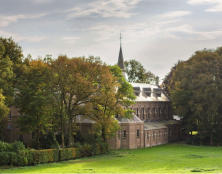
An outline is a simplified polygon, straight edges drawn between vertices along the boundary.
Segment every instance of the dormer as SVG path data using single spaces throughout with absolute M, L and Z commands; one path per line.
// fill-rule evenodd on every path
M 135 92 L 136 96 L 140 96 L 139 95 L 141 91 L 140 92 L 140 87 L 133 87 L 134 91 L 134 94 Z
M 143 88 L 144 91 L 149 98 L 151 95 L 151 88 L 149 87 L 145 87 L 147 88 Z
M 153 92 L 159 97 L 161 97 L 161 95 L 162 89 L 160 88 L 153 88 Z

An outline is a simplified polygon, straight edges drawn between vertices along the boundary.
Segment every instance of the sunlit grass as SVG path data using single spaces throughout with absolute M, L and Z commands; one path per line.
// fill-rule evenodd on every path
M 96 156 L 61 162 L 59 163 L 54 163 L 42 164 L 34 166 L 23 167 L 15 168 L 5 170 L 0 170 L 0 173 L 188 173 L 192 172 L 207 173 L 222 173 L 222 147 L 192 146 L 181 144 L 168 144 L 159 146 L 134 150 L 113 150 L 107 155 Z

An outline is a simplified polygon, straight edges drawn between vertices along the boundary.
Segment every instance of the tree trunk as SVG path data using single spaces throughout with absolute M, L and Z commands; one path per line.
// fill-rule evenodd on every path
M 72 119 L 73 118 L 69 117 L 68 130 L 68 136 L 69 140 L 68 138 L 68 144 L 69 146 L 73 144 L 73 140 L 72 129 Z
M 103 125 L 102 128 L 102 136 L 103 142 L 107 142 L 106 141 L 105 129 Z
M 37 125 L 37 150 L 39 150 L 39 129 Z
M 63 123 L 64 125 L 63 120 L 63 101 L 61 101 L 61 107 L 60 111 L 61 125 L 61 131 L 62 145 L 62 150 L 64 147 L 64 128 Z
M 62 115 L 61 117 L 61 131 L 62 145 L 62 150 L 64 147 L 64 133 L 63 120 Z

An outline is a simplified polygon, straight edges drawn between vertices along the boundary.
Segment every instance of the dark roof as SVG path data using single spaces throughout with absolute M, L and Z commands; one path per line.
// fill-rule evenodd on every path
M 13 127 L 10 125 L 8 125 L 6 129 L 13 130 Z
M 133 87 L 135 93 L 140 93 L 140 87 Z
M 157 94 L 161 94 L 162 90 L 161 88 L 153 88 L 153 91 Z
M 125 70 L 124 59 L 123 58 L 122 49 L 120 45 L 119 57 L 118 60 L 118 65 L 120 68 Z
M 146 92 L 144 93 L 151 93 L 151 88 L 149 87 L 145 88 L 142 89 Z

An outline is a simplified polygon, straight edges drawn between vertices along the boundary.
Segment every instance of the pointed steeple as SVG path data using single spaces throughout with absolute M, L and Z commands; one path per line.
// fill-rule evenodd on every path
M 121 41 L 122 37 L 121 36 L 121 32 L 120 34 L 120 49 L 119 54 L 118 61 L 117 65 L 122 69 L 123 76 L 125 77 L 125 71 L 126 73 L 124 62 L 122 51 Z
M 120 48 L 118 60 L 118 66 L 123 70 L 124 69 L 125 71 L 124 58 L 123 60 L 122 48 L 120 44 Z

